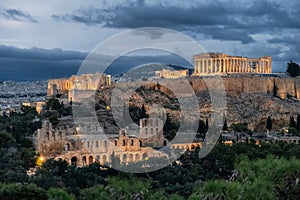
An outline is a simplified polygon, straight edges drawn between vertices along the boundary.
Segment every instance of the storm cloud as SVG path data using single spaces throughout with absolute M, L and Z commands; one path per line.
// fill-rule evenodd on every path
M 46 80 L 52 78 L 59 78 L 68 77 L 74 74 L 76 74 L 83 61 L 89 53 L 74 51 L 67 51 L 59 49 L 54 49 L 50 50 L 37 48 L 24 49 L 8 46 L 0 45 L 0 65 L 1 71 L 0 76 L 0 80 L 13 80 L 17 81 L 24 80 Z M 126 72 L 132 68 L 142 65 L 153 63 L 167 64 L 182 65 L 191 68 L 192 66 L 185 60 L 175 55 L 169 54 L 163 54 L 161 55 L 151 55 L 147 56 L 135 55 L 127 55 L 121 56 L 112 63 L 105 71 L 105 73 L 116 75 Z M 109 55 L 97 55 L 97 65 L 101 66 L 107 59 L 111 59 Z
M 161 27 L 170 28 L 181 31 L 190 31 L 199 34 L 203 34 L 208 37 L 213 39 L 237 41 L 244 43 L 255 42 L 251 34 L 277 32 L 282 29 L 300 29 L 300 22 L 296 14 L 300 10 L 292 10 L 283 9 L 282 5 L 272 1 L 262 0 L 245 3 L 234 1 L 208 1 L 195 3 L 188 6 L 176 5 L 166 6 L 160 3 L 150 4 L 143 1 L 134 2 L 126 4 L 120 4 L 106 8 L 98 8 L 80 9 L 76 10 L 72 13 L 66 14 L 56 14 L 51 17 L 57 21 L 72 21 L 82 23 L 89 25 L 100 25 L 104 27 L 121 28 L 133 28 L 150 26 L 155 27 Z

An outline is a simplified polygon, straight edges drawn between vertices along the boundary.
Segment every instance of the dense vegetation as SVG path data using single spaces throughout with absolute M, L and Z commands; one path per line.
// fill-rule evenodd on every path
M 13 113 L 11 117 L 0 117 L 0 199 L 63 199 L 67 200 L 78 199 L 82 200 L 103 199 L 230 199 L 298 199 L 300 188 L 300 145 L 296 144 L 280 142 L 272 143 L 262 143 L 258 145 L 253 140 L 243 143 L 235 143 L 231 146 L 227 146 L 220 143 L 216 145 L 209 155 L 202 159 L 198 158 L 199 149 L 188 151 L 177 161 L 162 169 L 153 172 L 137 174 L 124 173 L 95 163 L 87 167 L 79 168 L 69 165 L 64 161 L 47 160 L 43 165 L 38 168 L 35 175 L 28 177 L 26 171 L 35 165 L 36 156 L 30 138 L 35 130 L 40 127 L 40 121 L 36 119 L 37 113 L 33 109 L 24 106 L 22 115 Z M 199 125 L 199 134 L 203 134 L 208 127 L 208 123 L 201 121 Z M 242 124 L 235 124 L 231 129 L 247 131 Z M 291 125 L 298 129 L 298 115 L 297 120 L 291 119 Z M 166 123 L 166 129 L 172 129 L 172 123 Z M 57 102 L 53 101 L 53 106 L 61 107 Z M 230 128 L 226 124 L 224 129 Z M 173 137 L 170 131 L 168 136 Z
M 291 60 L 288 64 L 287 62 L 287 68 L 286 72 L 293 77 L 299 76 L 300 74 L 300 68 L 299 64 L 296 63 L 292 61 Z

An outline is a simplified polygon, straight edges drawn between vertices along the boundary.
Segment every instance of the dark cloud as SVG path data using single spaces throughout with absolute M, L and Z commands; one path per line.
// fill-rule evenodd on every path
M 7 20 L 22 21 L 27 21 L 35 23 L 37 23 L 37 20 L 32 17 L 31 15 L 20 10 L 12 9 L 7 9 L 2 12 L 2 16 L 6 18 Z
M 0 45 L 0 58 L 7 58 L 24 59 L 45 60 L 81 60 L 85 58 L 87 54 L 88 53 L 84 53 L 76 51 L 68 51 L 60 49 L 59 48 L 50 50 L 38 48 L 34 47 L 34 48 L 27 49 L 23 49 L 11 46 Z
M 0 80 L 46 80 L 52 78 L 57 78 L 68 77 L 74 74 L 76 74 L 82 62 L 88 54 L 83 52 L 70 51 L 66 51 L 59 49 L 55 49 L 49 50 L 37 48 L 26 49 L 22 49 L 14 47 L 0 45 Z M 114 75 L 126 72 L 133 67 L 145 64 L 152 63 L 172 64 L 192 67 L 189 63 L 181 58 L 174 55 L 160 55 L 150 56 L 128 55 L 120 57 L 112 63 L 106 71 L 106 73 Z M 97 65 L 102 66 L 110 57 L 106 55 L 97 55 Z
M 235 1 L 208 1 L 200 3 L 196 3 L 189 6 L 184 7 L 180 5 L 165 6 L 161 4 L 148 4 L 144 1 L 140 1 L 133 3 L 118 5 L 108 8 L 98 8 L 80 9 L 71 14 L 53 15 L 53 19 L 57 21 L 73 21 L 83 23 L 89 25 L 94 25 L 98 24 L 105 27 L 119 28 L 156 27 L 162 27 L 175 29 L 181 31 L 190 31 L 206 35 L 213 39 L 241 41 L 243 43 L 249 43 L 254 41 L 250 34 L 265 33 L 280 30 L 284 28 L 295 29 L 300 29 L 300 22 L 296 14 L 297 10 L 293 9 L 289 10 L 283 9 L 281 5 L 273 1 L 263 0 L 245 3 L 242 1 Z
M 271 39 L 268 40 L 269 43 L 278 44 L 280 44 L 288 47 L 288 49 L 286 49 L 282 52 L 274 57 L 275 60 L 291 60 L 295 61 L 300 62 L 300 34 L 295 34 L 297 35 L 284 35 L 280 37 L 275 37 Z
M 76 73 L 82 61 L 87 54 L 79 52 L 71 51 L 64 51 L 60 49 L 47 50 L 38 48 L 24 49 L 8 46 L 0 45 L 0 80 L 43 80 L 51 78 L 55 78 L 66 77 L 72 74 Z

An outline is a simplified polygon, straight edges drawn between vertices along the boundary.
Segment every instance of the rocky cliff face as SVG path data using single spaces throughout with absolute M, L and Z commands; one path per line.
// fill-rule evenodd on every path
M 198 100 L 201 119 L 210 118 L 212 111 L 218 112 L 225 109 L 227 124 L 236 123 L 247 123 L 249 129 L 261 131 L 265 129 L 266 118 L 271 115 L 274 129 L 287 126 L 290 116 L 295 116 L 300 113 L 300 78 L 270 77 L 262 77 L 254 76 L 228 77 L 221 77 L 225 90 L 226 96 L 224 100 L 227 106 L 222 108 L 216 108 L 217 110 L 211 110 L 215 108 L 211 104 L 211 96 L 209 95 L 212 91 L 218 93 L 220 89 L 219 84 L 220 77 L 190 77 L 188 80 L 192 87 Z M 135 106 L 139 107 L 144 104 L 149 112 L 153 104 L 159 104 L 165 108 L 166 112 L 170 113 L 174 121 L 179 122 L 181 117 L 180 105 L 176 96 L 167 86 L 169 80 L 160 80 L 158 84 L 146 83 L 144 89 L 133 91 L 130 102 L 131 106 Z M 172 84 L 176 83 L 176 94 L 187 95 L 185 86 L 182 79 L 172 80 Z M 99 97 L 99 101 L 109 103 L 108 93 L 103 92 Z M 120 96 L 120 101 L 122 100 L 122 96 Z

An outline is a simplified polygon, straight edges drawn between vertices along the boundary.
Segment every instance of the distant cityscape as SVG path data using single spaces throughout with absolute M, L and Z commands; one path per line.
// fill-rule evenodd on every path
M 8 114 L 12 111 L 16 112 L 20 112 L 20 109 L 23 104 L 23 103 L 30 102 L 45 102 L 46 98 L 47 90 L 47 82 L 49 81 L 44 80 L 46 81 L 23 81 L 25 82 L 4 81 L 0 82 L 0 105 L 1 115 L 3 115 L 3 113 Z

